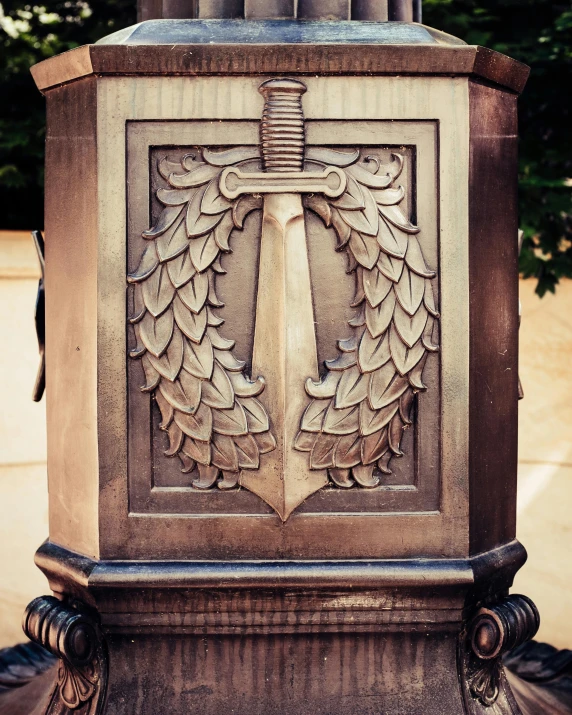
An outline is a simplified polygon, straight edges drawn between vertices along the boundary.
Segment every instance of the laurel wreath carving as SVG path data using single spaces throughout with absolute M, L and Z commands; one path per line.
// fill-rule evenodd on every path
M 370 156 L 360 161 L 360 151 L 346 155 L 347 190 L 338 200 L 330 201 L 319 195 L 305 197 L 305 206 L 317 214 L 337 235 L 337 250 L 346 252 L 349 261 L 348 272 L 356 274 L 356 294 L 352 305 L 358 312 L 349 322 L 353 335 L 347 339 L 338 341 L 339 357 L 325 362 L 327 372 L 319 382 L 307 379 L 306 390 L 312 399 L 303 416 L 295 447 L 309 453 L 310 469 L 327 469 L 332 482 L 339 487 L 376 487 L 380 482 L 379 472 L 390 474 L 390 459 L 403 454 L 400 448 L 403 433 L 412 423 L 412 409 L 416 393 L 426 389 L 422 376 L 428 353 L 439 350 L 433 336 L 437 313 L 431 281 L 437 274 L 427 266 L 417 236 L 420 230 L 408 220 L 399 206 L 405 195 L 404 187 L 394 185 L 403 170 L 403 156 L 393 153 L 390 165 L 381 166 L 379 158 Z
M 129 321 L 134 325 L 137 343 L 130 356 L 141 359 L 146 381 L 141 390 L 153 393 L 162 415 L 161 429 L 167 432 L 170 444 L 164 455 L 180 457 L 183 472 L 190 473 L 198 466 L 199 478 L 193 481 L 193 487 L 208 489 L 216 485 L 222 490 L 238 486 L 240 470 L 259 468 L 260 455 L 273 450 L 277 444 L 271 433 L 267 411 L 257 397 L 264 389 L 264 378 L 251 379 L 244 373 L 245 363 L 233 356 L 234 341 L 224 338 L 218 331 L 224 321 L 215 311 L 223 306 L 216 293 L 216 275 L 225 273 L 220 262 L 221 254 L 231 252 L 230 239 L 234 229 L 242 230 L 247 213 L 263 206 L 261 197 L 245 196 L 231 203 L 219 191 L 220 174 L 226 166 L 247 165 L 250 159 L 258 161 L 259 149 L 250 147 L 214 152 L 207 150 L 184 156 L 180 164 L 162 158 L 157 168 L 170 187 L 157 189 L 157 197 L 164 207 L 154 227 L 142 234 L 149 242 L 136 271 L 127 277 L 134 286 L 134 313 Z
M 218 333 L 224 321 L 215 311 L 224 306 L 216 294 L 216 276 L 225 272 L 220 263 L 221 254 L 230 252 L 232 231 L 242 230 L 247 214 L 262 207 L 262 197 L 249 195 L 230 201 L 219 192 L 220 173 L 229 165 L 259 170 L 259 147 L 241 147 L 217 152 L 205 149 L 187 155 L 178 163 L 162 158 L 157 169 L 170 188 L 159 188 L 156 196 L 164 207 L 154 227 L 142 234 L 149 242 L 136 271 L 127 277 L 134 288 L 134 313 L 130 319 L 138 341 L 130 356 L 141 359 L 146 382 L 140 389 L 154 394 L 169 441 L 166 457 L 179 456 L 185 474 L 198 468 L 199 477 L 193 481 L 193 487 L 231 489 L 239 486 L 241 469 L 259 469 L 261 455 L 276 448 L 268 414 L 259 398 L 265 385 L 263 377 L 250 378 L 244 371 L 245 364 L 233 355 L 234 342 Z M 349 321 L 353 335 L 338 342 L 339 357 L 325 362 L 326 373 L 320 381 L 306 380 L 306 392 L 312 399 L 304 413 L 294 447 L 309 454 L 310 469 L 327 469 L 333 487 L 374 487 L 380 483 L 379 472 L 391 474 L 390 459 L 401 454 L 402 433 L 412 424 L 412 410 L 416 393 L 426 389 L 422 376 L 428 353 L 439 350 L 433 339 L 438 316 L 431 285 L 436 273 L 427 266 L 417 236 L 421 230 L 411 223 L 400 208 L 406 191 L 395 183 L 403 170 L 403 156 L 394 153 L 390 164 L 382 166 L 378 157 L 361 157 L 359 150 L 349 153 L 323 148 L 307 148 L 306 162 L 323 167 L 334 165 L 345 169 L 348 187 L 340 198 L 330 201 L 320 195 L 304 195 L 304 205 L 336 232 L 338 251 L 345 251 L 349 261 L 347 272 L 356 275 L 355 317 Z

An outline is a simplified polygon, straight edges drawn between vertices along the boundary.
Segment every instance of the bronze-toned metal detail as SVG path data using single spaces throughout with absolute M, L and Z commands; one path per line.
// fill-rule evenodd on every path
M 510 595 L 496 605 L 481 608 L 469 624 L 467 631 L 465 652 L 462 656 L 464 663 L 464 676 L 470 696 L 486 707 L 490 707 L 497 701 L 504 679 L 502 657 L 511 650 L 532 639 L 538 630 L 540 623 L 538 611 L 530 599 L 521 595 Z
M 95 715 L 100 712 L 105 692 L 107 673 L 107 658 L 105 645 L 97 623 L 87 612 L 82 604 L 68 605 L 51 596 L 38 597 L 27 606 L 23 621 L 23 629 L 28 638 L 44 648 L 60 659 L 56 684 L 45 712 L 46 715 L 54 715 L 61 713 L 63 707 L 73 711 L 81 708 L 84 715 Z
M 382 166 L 379 157 L 369 155 L 362 160 L 358 151 L 345 161 L 346 191 L 334 202 L 318 196 L 306 196 L 305 205 L 319 216 L 327 227 L 333 227 L 338 239 L 338 250 L 347 251 L 348 271 L 356 274 L 355 317 L 349 320 L 353 335 L 338 342 L 340 353 L 336 359 L 325 361 L 327 373 L 317 382 L 309 378 L 306 383 L 307 394 L 313 399 L 304 412 L 295 448 L 309 453 L 310 469 L 327 469 L 331 483 L 340 488 L 379 486 L 379 472 L 391 474 L 390 460 L 403 454 L 400 447 L 403 432 L 415 422 L 415 394 L 427 388 L 422 379 L 427 353 L 439 350 L 435 340 L 438 315 L 431 282 L 437 275 L 426 263 L 418 236 L 420 229 L 412 224 L 399 206 L 405 195 L 404 187 L 395 184 L 403 168 L 403 156 L 394 153 L 390 165 Z M 313 151 L 312 160 L 320 160 L 319 152 Z

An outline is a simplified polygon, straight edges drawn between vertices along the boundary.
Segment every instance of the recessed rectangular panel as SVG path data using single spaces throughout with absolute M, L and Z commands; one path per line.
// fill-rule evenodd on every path
M 258 150 L 258 122 L 128 122 L 128 269 L 132 276 L 129 287 L 127 341 L 134 356 L 127 364 L 129 419 L 129 511 L 140 514 L 272 514 L 275 509 L 285 519 L 293 510 L 306 514 L 424 512 L 440 509 L 440 385 L 439 352 L 437 123 L 429 121 L 360 121 L 349 124 L 335 121 L 307 121 L 305 171 L 317 176 L 332 164 L 345 183 L 339 197 L 291 191 L 277 201 L 257 192 L 231 200 L 224 196 L 223 171 L 237 166 L 247 183 L 250 172 L 265 186 Z M 314 364 L 289 378 L 299 394 L 292 409 L 296 438 L 283 443 L 272 436 L 279 421 L 272 385 L 256 381 L 265 346 L 260 336 L 289 321 L 295 338 L 284 350 L 286 361 L 297 350 L 296 331 L 309 324 L 315 344 Z M 295 507 L 280 506 L 263 490 L 278 451 L 290 452 L 310 481 Z M 302 248 L 288 249 L 299 241 L 289 228 L 279 240 L 267 233 L 269 210 L 294 211 L 297 205 L 302 225 Z M 289 292 L 308 272 L 308 291 Z M 282 285 L 285 291 L 283 302 L 271 303 Z M 268 264 L 264 255 L 279 248 L 277 258 Z

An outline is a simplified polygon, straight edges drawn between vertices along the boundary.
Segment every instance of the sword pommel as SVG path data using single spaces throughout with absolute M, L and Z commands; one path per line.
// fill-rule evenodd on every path
M 305 143 L 304 118 L 301 98 L 307 88 L 303 83 L 295 79 L 283 78 L 267 80 L 258 88 L 265 99 L 263 115 L 260 127 L 260 134 L 263 169 L 268 172 L 294 172 L 303 170 Z

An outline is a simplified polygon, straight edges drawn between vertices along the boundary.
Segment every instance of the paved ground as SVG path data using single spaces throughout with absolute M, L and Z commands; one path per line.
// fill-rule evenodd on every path
M 572 620 L 570 616 L 572 575 L 570 515 L 572 511 L 572 443 L 569 438 L 572 416 L 572 282 L 563 283 L 556 294 L 540 300 L 533 294 L 534 283 L 521 282 L 523 317 L 521 333 L 521 373 L 525 394 L 520 413 L 519 521 L 517 534 L 529 551 L 529 562 L 517 577 L 514 590 L 530 596 L 540 608 L 542 621 L 539 637 L 559 647 L 572 647 Z M 43 424 L 43 406 L 31 403 L 30 395 L 35 376 L 37 353 L 32 323 L 35 283 L 24 270 L 23 275 L 2 276 L 0 254 L 0 334 L 9 337 L 0 353 L 0 389 L 5 407 L 0 414 L 0 647 L 22 640 L 20 621 L 24 606 L 34 597 L 47 592 L 46 581 L 33 564 L 34 551 L 47 535 L 47 494 L 45 464 L 45 432 Z M 33 266 L 33 257 L 27 263 Z

